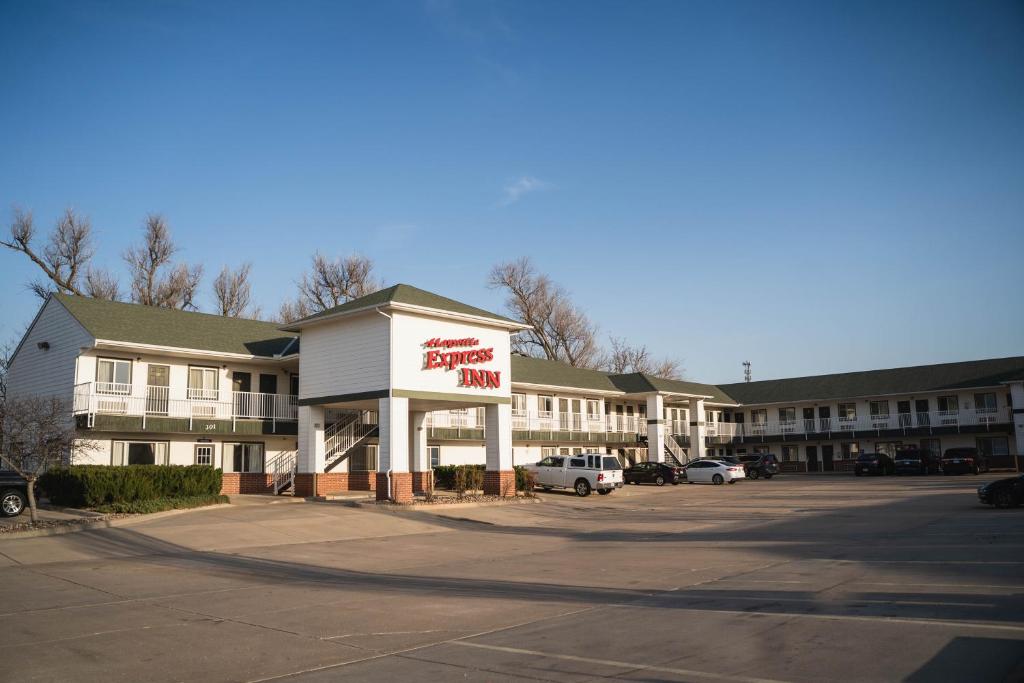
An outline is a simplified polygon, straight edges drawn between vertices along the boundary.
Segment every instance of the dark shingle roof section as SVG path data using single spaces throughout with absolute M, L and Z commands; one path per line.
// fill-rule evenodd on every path
M 326 310 L 292 324 L 298 325 L 336 314 L 393 303 L 399 303 L 424 307 L 460 314 L 487 318 L 506 323 L 519 323 L 506 317 L 405 284 L 397 284 Z
M 562 387 L 617 392 L 621 390 L 611 380 L 607 373 L 595 370 L 577 368 L 561 362 L 522 356 L 514 353 L 511 358 L 511 373 L 513 382 Z
M 857 372 L 719 385 L 722 390 L 743 404 L 788 402 L 891 395 L 930 391 L 949 390 L 996 386 L 1003 382 L 1024 379 L 1024 356 Z
M 224 317 L 216 315 L 168 309 L 61 294 L 54 294 L 55 298 L 97 339 L 267 357 L 282 353 L 287 347 L 288 355 L 298 352 L 298 344 L 293 333 L 282 332 L 277 323 Z
M 663 378 L 644 373 L 610 374 L 611 381 L 624 392 L 631 393 L 642 393 L 655 391 L 700 396 L 711 396 L 708 400 L 715 403 L 732 404 L 737 403 L 717 386 L 688 381 Z

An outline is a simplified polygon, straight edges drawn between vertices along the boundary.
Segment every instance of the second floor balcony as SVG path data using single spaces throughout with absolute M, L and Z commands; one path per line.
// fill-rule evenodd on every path
M 150 418 L 169 418 L 189 421 L 190 425 L 195 421 L 220 421 L 259 420 L 272 422 L 296 422 L 298 417 L 298 400 L 294 395 L 234 391 L 210 388 L 154 386 L 139 387 L 128 384 L 108 382 L 85 382 L 75 386 L 73 396 L 73 413 L 86 416 L 91 427 L 97 415 L 123 416 L 141 418 L 143 429 Z
M 756 421 L 748 423 L 714 423 L 719 431 L 712 433 L 712 423 L 708 423 L 707 436 L 729 436 L 735 438 L 788 436 L 805 437 L 812 435 L 819 437 L 823 435 L 833 437 L 873 432 L 917 434 L 965 430 L 976 431 L 986 431 L 1012 423 L 1011 409 L 995 409 L 953 410 L 889 414 L 853 415 L 770 421 Z

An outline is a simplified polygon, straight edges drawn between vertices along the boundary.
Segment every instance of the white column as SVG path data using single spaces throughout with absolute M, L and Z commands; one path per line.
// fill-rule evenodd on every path
M 427 437 L 428 433 L 425 425 L 427 412 L 412 412 L 410 415 L 410 434 L 412 453 L 412 471 L 417 472 L 425 472 L 430 471 L 430 465 L 427 446 Z
M 378 472 L 409 472 L 409 414 L 407 398 L 389 397 L 379 399 L 379 435 Z
M 298 411 L 298 472 L 303 473 L 323 473 L 325 466 L 324 424 L 325 414 L 323 406 L 299 406 Z
M 486 405 L 485 410 L 486 469 L 493 472 L 502 471 L 508 471 L 513 469 L 512 456 L 512 440 L 511 405 L 506 403 Z
M 1014 382 L 1010 384 L 1010 395 L 1013 406 L 1012 420 L 1015 427 L 1015 434 L 1016 448 L 1015 455 L 1019 458 L 1024 456 L 1024 382 Z
M 646 409 L 647 419 L 648 460 L 652 462 L 665 462 L 665 447 L 664 397 L 659 394 L 652 394 L 647 397 Z
M 701 458 L 705 456 L 705 413 L 704 400 L 691 398 L 689 402 L 690 434 L 690 440 L 689 453 L 690 459 Z

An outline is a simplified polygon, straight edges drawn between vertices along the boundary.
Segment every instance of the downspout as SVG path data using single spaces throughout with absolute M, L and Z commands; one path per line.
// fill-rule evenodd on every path
M 394 376 L 394 356 L 393 317 L 383 312 L 379 306 L 375 310 L 380 314 L 389 320 L 389 384 L 388 393 L 389 399 L 392 395 L 392 384 Z M 392 487 L 392 471 L 393 453 L 391 453 L 391 440 L 389 434 L 389 462 L 387 470 L 385 471 L 387 484 L 387 499 L 394 501 Z M 393 417 L 391 414 L 391 407 L 389 404 L 389 429 Z

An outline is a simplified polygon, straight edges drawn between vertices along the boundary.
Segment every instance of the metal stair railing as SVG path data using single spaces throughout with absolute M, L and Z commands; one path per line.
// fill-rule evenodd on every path
M 277 495 L 283 490 L 290 488 L 294 491 L 295 476 L 297 471 L 297 452 L 293 451 L 287 451 L 279 454 L 267 463 L 266 470 L 271 476 L 271 480 L 274 494 Z

